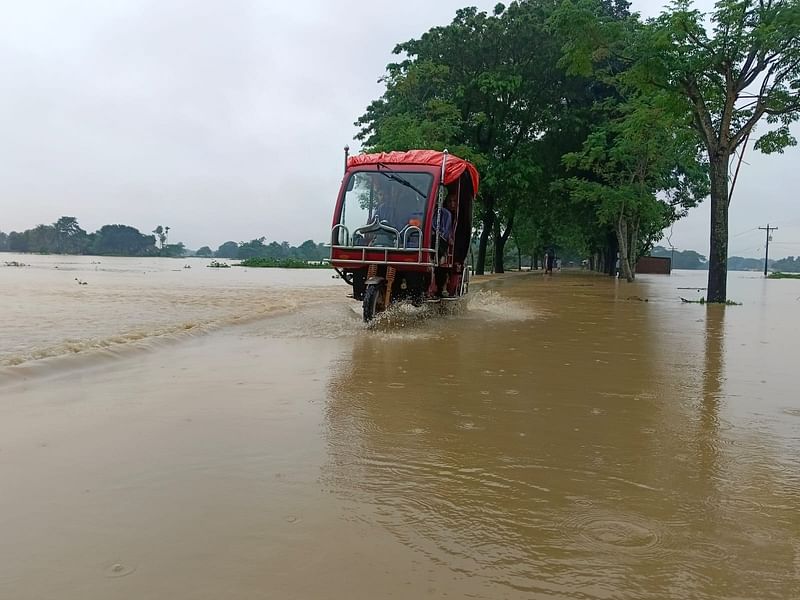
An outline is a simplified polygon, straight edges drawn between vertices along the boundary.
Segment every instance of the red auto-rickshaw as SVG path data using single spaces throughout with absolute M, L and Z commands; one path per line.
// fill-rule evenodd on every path
M 409 151 L 346 156 L 346 168 L 333 217 L 330 262 L 342 278 L 353 287 L 353 298 L 363 303 L 363 320 L 368 321 L 397 301 L 408 301 L 418 306 L 426 302 L 450 302 L 462 298 L 468 292 L 469 272 L 466 263 L 470 248 L 473 200 L 478 191 L 479 175 L 474 165 L 445 151 L 413 150 Z

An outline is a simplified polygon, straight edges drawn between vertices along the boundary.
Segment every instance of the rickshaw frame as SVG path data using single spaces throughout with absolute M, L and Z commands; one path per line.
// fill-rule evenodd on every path
M 472 202 L 477 191 L 478 175 L 473 165 L 446 152 L 416 150 L 416 151 L 346 156 L 346 168 L 340 187 L 332 220 L 330 264 L 353 289 L 353 298 L 362 301 L 364 321 L 369 321 L 396 300 L 409 299 L 413 304 L 451 302 L 463 298 L 468 291 L 469 273 L 466 262 L 472 234 L 471 227 Z M 377 218 L 351 231 L 341 221 L 350 179 L 358 172 L 381 173 L 391 179 L 399 180 L 404 173 L 425 173 L 431 175 L 431 184 L 426 197 L 422 226 L 410 222 L 400 230 Z M 445 252 L 439 253 L 445 237 L 438 232 L 446 190 L 455 191 L 457 214 L 451 215 L 453 232 L 445 245 Z M 355 239 L 378 233 L 390 234 L 394 239 L 394 246 L 356 245 Z M 448 288 L 443 290 L 439 280 L 446 280 Z M 449 280 L 455 274 L 457 281 L 452 285 Z M 414 238 L 417 245 L 409 246 Z

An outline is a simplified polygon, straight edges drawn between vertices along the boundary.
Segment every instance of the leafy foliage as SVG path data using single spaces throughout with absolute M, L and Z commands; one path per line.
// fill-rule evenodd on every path
M 789 256 L 789 257 L 773 261 L 771 264 L 771 269 L 775 271 L 789 273 L 800 273 L 800 257 Z
M 104 226 L 94 234 L 93 240 L 89 250 L 90 254 L 105 255 L 134 256 L 156 255 L 155 240 L 154 236 L 148 236 L 141 233 L 134 227 L 118 224 Z
M 729 271 L 759 271 L 763 269 L 764 259 L 739 257 L 740 256 L 732 256 L 734 257 L 729 257 L 727 266 Z M 768 261 L 771 263 L 774 261 Z
M 777 272 L 777 271 L 769 274 L 767 279 L 800 279 L 800 273 L 791 273 Z
M 137 229 L 124 225 L 106 225 L 94 233 L 88 233 L 80 227 L 75 217 L 63 216 L 52 225 L 39 225 L 31 229 L 20 232 L 0 233 L 0 240 L 5 239 L 6 243 L 0 246 L 0 250 L 18 252 L 142 256 L 158 255 L 159 251 L 156 247 L 154 237 L 141 234 Z M 183 244 L 178 244 L 171 250 L 178 255 L 183 254 Z
M 561 55 L 561 43 L 548 24 L 554 5 L 546 2 L 513 2 L 507 7 L 499 3 L 491 14 L 472 8 L 460 9 L 450 25 L 433 28 L 420 37 L 395 46 L 394 53 L 406 58 L 387 66 L 384 95 L 370 104 L 365 114 L 355 123 L 361 128 L 357 137 L 369 151 L 422 147 L 441 149 L 445 147 L 476 164 L 482 175 L 481 205 L 476 224 L 481 233 L 477 270 L 482 273 L 488 238 L 495 232 L 496 256 L 503 257 L 503 246 L 514 229 L 515 217 L 529 226 L 526 214 L 539 209 L 538 201 L 550 195 L 549 184 L 557 172 L 547 167 L 559 164 L 560 152 L 553 158 L 552 147 L 564 142 L 580 143 L 580 135 L 575 141 L 574 125 L 566 116 L 569 111 L 564 96 L 585 93 L 580 85 L 570 81 L 556 65 Z M 539 239 L 539 235 L 530 230 L 528 239 Z
M 255 260 L 249 266 L 286 266 L 293 261 L 306 263 L 307 261 L 318 262 L 328 257 L 331 251 L 322 243 L 317 243 L 312 240 L 307 240 L 297 247 L 292 246 L 286 241 L 280 243 L 276 242 L 265 243 L 267 238 L 262 237 L 248 242 L 237 243 L 230 241 L 222 244 L 214 254 L 216 258 L 238 259 L 244 261 Z
M 619 97 L 597 104 L 597 124 L 593 126 L 580 152 L 565 154 L 564 163 L 585 174 L 569 179 L 568 184 L 573 200 L 593 205 L 599 224 L 612 226 L 617 236 L 622 272 L 628 281 L 633 281 L 636 262 L 646 247 L 661 236 L 661 231 L 683 215 L 706 195 L 708 187 L 704 166 L 699 160 L 698 142 L 678 122 L 663 95 L 644 96 L 619 84 Z
M 566 0 L 560 11 L 561 24 L 571 23 L 571 40 L 566 46 L 565 63 L 572 72 L 607 77 L 624 70 L 624 82 L 646 95 L 664 94 L 676 111 L 684 114 L 685 126 L 691 129 L 703 147 L 709 165 L 711 205 L 711 240 L 708 287 L 711 301 L 723 301 L 726 295 L 728 231 L 728 210 L 735 181 L 728 176 L 731 156 L 742 156 L 749 138 L 759 123 L 767 123 L 767 129 L 755 141 L 754 147 L 763 152 L 778 152 L 795 143 L 788 126 L 800 117 L 800 2 L 796 0 L 719 0 L 709 15 L 693 9 L 689 0 L 676 0 L 658 17 L 640 26 L 624 27 L 603 16 L 602 5 L 595 0 Z
M 705 270 L 709 267 L 707 257 L 700 254 L 694 250 L 672 251 L 661 246 L 657 246 L 650 252 L 651 256 L 670 258 L 672 259 L 672 269 Z
M 232 241 L 228 241 L 219 246 L 219 247 L 213 255 L 218 258 L 223 258 L 234 259 L 238 257 L 238 252 L 239 246 L 236 242 Z
M 319 261 L 308 261 L 295 258 L 275 259 L 269 258 L 257 257 L 243 260 L 236 266 L 264 268 L 329 268 L 329 266 Z

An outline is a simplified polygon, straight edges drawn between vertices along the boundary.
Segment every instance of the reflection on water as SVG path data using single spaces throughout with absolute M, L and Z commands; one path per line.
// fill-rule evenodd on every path
M 707 306 L 705 317 L 705 340 L 703 362 L 703 391 L 701 399 L 698 442 L 697 447 L 699 460 L 701 481 L 712 482 L 719 477 L 720 462 L 725 458 L 719 453 L 720 421 L 720 405 L 722 400 L 724 337 L 724 322 L 726 307 L 720 306 Z
M 352 519 L 380 525 L 429 560 L 474 577 L 481 586 L 503 585 L 507 592 L 589 598 L 657 598 L 790 597 L 797 590 L 796 549 L 800 535 L 800 487 L 795 473 L 779 467 L 780 443 L 797 444 L 797 438 L 778 442 L 750 423 L 725 414 L 725 397 L 734 393 L 725 374 L 725 307 L 684 307 L 670 300 L 667 278 L 626 286 L 589 278 L 500 280 L 495 290 L 511 303 L 513 315 L 505 320 L 475 318 L 478 313 L 418 325 L 428 334 L 358 336 L 330 382 L 326 424 L 330 458 L 325 479 L 350 506 Z

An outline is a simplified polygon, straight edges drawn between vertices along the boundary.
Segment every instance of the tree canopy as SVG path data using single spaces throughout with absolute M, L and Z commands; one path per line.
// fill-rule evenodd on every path
M 533 256 L 548 247 L 565 246 L 591 253 L 608 244 L 609 234 L 618 229 L 619 220 L 610 218 L 612 197 L 621 198 L 637 191 L 625 210 L 638 224 L 629 228 L 631 236 L 651 239 L 669 220 L 683 212 L 669 207 L 692 204 L 685 192 L 679 202 L 658 203 L 653 195 L 666 189 L 686 191 L 685 180 L 668 176 L 667 170 L 697 173 L 690 144 L 679 142 L 658 166 L 650 164 L 647 181 L 618 190 L 633 166 L 620 160 L 624 142 L 630 161 L 639 149 L 632 147 L 634 124 L 640 127 L 639 138 L 646 138 L 645 108 L 622 96 L 621 83 L 570 70 L 563 56 L 571 38 L 559 26 L 560 5 L 556 2 L 524 1 L 497 5 L 491 14 L 471 8 L 459 10 L 450 25 L 432 28 L 419 38 L 396 45 L 394 52 L 405 59 L 387 66 L 384 95 L 370 104 L 358 122 L 358 137 L 370 151 L 420 147 L 447 148 L 477 163 L 483 180 L 475 229 L 480 235 L 476 269 L 479 274 L 484 268 L 488 240 L 494 238 L 495 270 L 503 270 L 504 246 L 511 235 Z M 606 2 L 598 5 L 598 12 L 610 22 L 629 22 L 626 2 Z M 602 164 L 596 152 L 602 139 L 617 157 Z M 623 235 L 634 256 L 649 244 L 633 243 Z M 662 128 L 665 137 L 671 133 L 667 123 Z M 622 115 L 627 115 L 627 125 L 621 125 Z
M 628 2 L 609 0 L 522 0 L 498 6 L 490 13 L 471 8 L 460 9 L 450 24 L 436 27 L 393 48 L 398 60 L 386 66 L 385 91 L 355 123 L 365 150 L 447 149 L 475 162 L 484 177 L 474 229 L 480 238 L 476 271 L 483 272 L 489 238 L 494 240 L 495 269 L 502 270 L 503 247 L 511 235 L 533 255 L 550 246 L 570 247 L 612 263 L 619 251 L 624 273 L 632 279 L 634 261 L 660 238 L 662 230 L 710 193 L 712 220 L 709 265 L 709 301 L 725 301 L 728 209 L 743 153 L 758 124 L 766 124 L 751 145 L 762 152 L 778 152 L 795 143 L 788 126 L 800 116 L 800 0 L 720 0 L 709 15 L 693 9 L 689 0 L 676 0 L 656 18 L 645 21 L 628 11 Z
M 800 2 L 796 0 L 719 0 L 707 15 L 695 9 L 689 0 L 676 0 L 656 18 L 634 27 L 622 27 L 602 17 L 602 4 L 597 0 L 566 0 L 560 9 L 563 21 L 571 23 L 571 38 L 565 53 L 570 72 L 588 74 L 608 73 L 608 63 L 625 72 L 625 83 L 648 95 L 661 95 L 669 101 L 674 110 L 685 115 L 682 125 L 691 131 L 700 144 L 708 163 L 711 204 L 711 219 L 708 294 L 709 301 L 725 302 L 726 298 L 728 235 L 728 211 L 742 159 L 750 137 L 759 124 L 766 124 L 751 146 L 765 153 L 779 152 L 796 142 L 790 134 L 789 125 L 800 117 Z
M 182 244 L 169 245 L 160 249 L 156 247 L 156 237 L 143 234 L 136 228 L 120 224 L 105 225 L 93 233 L 88 233 L 81 228 L 76 217 L 70 216 L 63 216 L 51 225 L 40 224 L 33 228 L 20 232 L 13 231 L 7 234 L 0 232 L 0 241 L 6 240 L 0 246 L 0 250 L 19 252 L 136 256 L 181 256 L 186 252 Z

